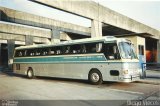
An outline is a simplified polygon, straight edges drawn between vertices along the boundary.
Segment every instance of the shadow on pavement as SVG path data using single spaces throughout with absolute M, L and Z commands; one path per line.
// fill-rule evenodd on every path
M 63 78 L 48 77 L 41 76 L 37 76 L 33 79 L 39 80 L 48 81 L 55 81 L 67 83 L 70 83 L 83 84 L 91 86 L 91 85 L 88 80 L 75 79 Z M 6 71 L 8 72 L 2 71 L 1 72 L 1 73 L 11 77 L 19 77 L 24 78 L 29 80 L 27 77 L 27 76 L 15 73 L 11 71 Z M 98 84 L 97 87 L 108 86 L 116 85 L 117 83 L 121 83 L 119 82 L 105 81 L 104 80 L 103 84 L 99 85 Z M 92 85 L 95 86 L 96 86 L 96 85 Z
M 14 73 L 11 71 L 0 71 L 0 73 L 11 77 L 19 77 L 26 78 L 26 76 L 24 75 Z

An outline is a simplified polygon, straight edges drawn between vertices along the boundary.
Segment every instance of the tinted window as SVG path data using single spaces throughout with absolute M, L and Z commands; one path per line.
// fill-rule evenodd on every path
M 120 59 L 120 56 L 117 45 L 116 43 L 107 43 L 109 44 L 105 44 L 105 48 L 104 53 L 107 59 L 112 60 L 116 59 Z
M 71 54 L 77 54 L 81 53 L 81 45 L 72 45 L 71 48 Z
M 102 45 L 104 44 L 100 43 L 89 43 L 82 45 L 82 53 L 97 53 L 100 52 L 98 53 L 102 52 Z
M 71 45 L 59 46 L 44 48 L 38 48 L 23 50 L 17 50 L 15 54 L 15 56 L 19 57 L 22 56 L 40 56 L 55 55 L 70 54 L 78 54 L 83 53 L 81 54 L 88 53 L 95 53 L 102 52 L 102 43 L 88 43 L 84 44 L 79 44 Z

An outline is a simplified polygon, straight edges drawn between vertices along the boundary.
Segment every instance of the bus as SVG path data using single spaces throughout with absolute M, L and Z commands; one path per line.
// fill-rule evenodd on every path
M 66 41 L 54 44 L 43 44 L 26 46 L 22 46 L 15 48 L 14 56 L 13 61 L 13 69 L 15 73 L 26 75 L 30 79 L 36 76 L 42 76 L 60 78 L 75 79 L 88 80 L 92 84 L 96 84 L 94 85 L 100 84 L 104 81 L 130 82 L 138 80 L 140 77 L 141 68 L 139 66 L 139 61 L 136 55 L 133 44 L 129 40 L 121 38 L 117 38 L 112 36 L 106 36 L 101 38 L 88 38 L 76 40 Z

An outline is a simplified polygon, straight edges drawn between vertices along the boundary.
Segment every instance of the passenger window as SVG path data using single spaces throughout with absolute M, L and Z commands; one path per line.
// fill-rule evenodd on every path
M 24 51 L 24 56 L 27 56 L 27 50 Z
M 52 55 L 56 54 L 55 53 L 55 49 L 53 48 L 49 48 L 49 53 L 47 54 Z
M 55 51 L 50 51 L 51 56 L 52 55 L 55 54 Z
M 32 49 L 28 49 L 27 52 L 27 56 L 32 56 L 32 52 L 33 50 Z
M 86 47 L 83 43 L 83 45 L 81 45 L 81 53 L 86 53 Z
M 24 53 L 24 50 L 17 50 L 15 54 L 15 57 L 22 57 Z
M 87 44 L 86 45 L 86 49 L 87 53 L 92 53 L 96 52 L 96 45 L 91 43 Z
M 65 46 L 63 48 L 63 53 L 65 54 L 69 54 L 71 49 L 69 45 Z
M 49 55 L 55 55 L 56 53 L 55 47 L 51 47 L 53 48 L 49 48 Z
M 62 54 L 62 47 L 55 47 L 56 53 L 54 54 L 58 55 Z
M 36 49 L 35 56 L 40 56 L 41 54 L 41 49 Z
M 117 43 L 109 43 L 111 44 L 106 44 L 105 48 L 105 52 L 104 53 L 107 59 L 112 60 L 116 59 L 120 59 L 120 56 L 117 45 L 115 44 Z
M 72 45 L 71 48 L 71 53 L 75 54 L 79 54 L 81 51 L 81 46 L 79 45 Z
M 41 51 L 41 55 L 46 56 L 44 55 L 48 55 L 49 50 L 47 49 L 42 49 Z
M 45 54 L 50 55 L 59 55 L 63 53 L 63 51 L 62 47 L 58 46 L 56 47 L 48 48 L 46 52 L 45 53 Z
M 96 52 L 102 52 L 102 45 L 103 47 L 102 43 L 97 43 L 96 46 Z
M 97 53 L 102 52 L 102 43 L 90 43 L 83 45 L 82 53 Z

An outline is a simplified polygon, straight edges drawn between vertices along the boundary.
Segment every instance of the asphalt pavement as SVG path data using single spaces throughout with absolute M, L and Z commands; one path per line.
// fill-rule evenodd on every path
M 144 79 L 140 81 L 130 83 L 110 82 L 105 82 L 101 85 L 90 85 L 87 81 L 77 80 L 66 79 L 62 79 L 43 77 L 38 77 L 35 79 L 29 79 L 24 76 L 23 76 L 9 72 L 7 73 L 0 73 L 0 100 L 5 100 L 0 102 L 6 103 L 5 99 L 6 100 L 12 100 L 18 101 L 19 106 L 25 105 L 28 106 L 36 106 L 34 105 L 41 106 L 48 106 L 46 105 L 52 106 L 56 106 L 54 105 L 61 106 L 83 106 L 123 106 L 127 105 L 128 101 L 137 100 L 160 100 L 160 94 L 159 96 L 160 88 L 160 84 L 158 83 L 151 83 L 155 81 L 153 81 L 149 83 Z M 156 82 L 158 82 L 157 79 Z

